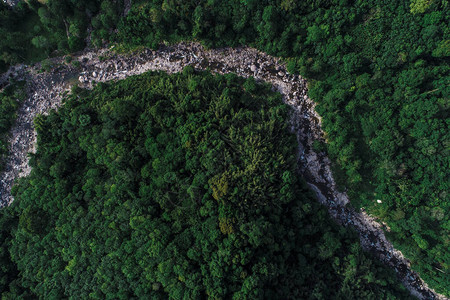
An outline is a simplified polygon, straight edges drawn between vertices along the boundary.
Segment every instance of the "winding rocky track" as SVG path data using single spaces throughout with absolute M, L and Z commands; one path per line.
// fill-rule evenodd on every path
M 10 204 L 13 200 L 10 192 L 14 179 L 29 174 L 27 152 L 35 152 L 36 136 L 33 126 L 33 118 L 39 114 L 45 114 L 61 105 L 64 96 L 70 89 L 73 84 L 78 83 L 80 87 L 91 88 L 97 82 L 104 82 L 123 79 L 129 76 L 140 74 L 150 70 L 158 70 L 172 73 L 181 71 L 185 66 L 190 65 L 199 70 L 209 70 L 215 73 L 223 74 L 233 72 L 243 77 L 253 76 L 256 80 L 271 83 L 274 89 L 281 93 L 284 101 L 292 108 L 291 129 L 297 136 L 299 144 L 297 156 L 299 171 L 316 194 L 319 201 L 328 208 L 330 214 L 340 225 L 353 227 L 359 234 L 362 247 L 372 253 L 388 266 L 394 269 L 402 282 L 411 293 L 421 299 L 448 299 L 430 289 L 411 268 L 408 260 L 386 239 L 381 225 L 363 211 L 358 211 L 350 207 L 347 195 L 338 191 L 330 169 L 330 162 L 324 153 L 313 152 L 312 145 L 315 140 L 323 140 L 324 133 L 321 129 L 321 119 L 314 110 L 315 104 L 307 95 L 307 82 L 297 75 L 288 74 L 284 64 L 278 59 L 251 48 L 229 48 L 206 50 L 198 43 L 181 43 L 173 46 L 163 47 L 156 51 L 146 50 L 130 55 L 121 55 L 113 53 L 111 49 L 89 50 L 75 54 L 74 58 L 82 64 L 79 69 L 65 63 L 62 57 L 51 60 L 57 67 L 50 73 L 38 73 L 40 66 L 17 66 L 0 77 L 0 87 L 5 84 L 10 77 L 26 80 L 27 97 L 19 111 L 17 123 L 12 130 L 10 145 L 10 155 L 6 161 L 6 169 L 0 176 L 0 202 L 2 206 Z

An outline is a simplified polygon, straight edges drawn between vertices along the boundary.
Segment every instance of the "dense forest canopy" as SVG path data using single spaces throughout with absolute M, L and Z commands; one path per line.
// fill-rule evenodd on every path
M 394 274 L 361 250 L 356 234 L 335 224 L 297 176 L 295 156 L 296 138 L 287 131 L 288 107 L 282 103 L 280 95 L 270 91 L 270 86 L 255 84 L 253 79 L 244 80 L 235 75 L 215 76 L 187 68 L 181 74 L 149 73 L 112 84 L 98 84 L 92 92 L 77 90 L 58 111 L 35 120 L 38 133 L 37 153 L 31 156 L 32 174 L 15 185 L 15 200 L 11 206 L 1 211 L 0 226 L 2 243 L 9 245 L 9 251 L 0 253 L 3 271 L 0 284 L 4 299 L 33 296 L 57 299 L 68 297 L 83 299 L 90 298 L 127 299 L 135 297 L 153 299 L 226 299 L 408 299 L 408 293 L 394 278 Z
M 362 206 L 389 224 L 389 236 L 397 247 L 413 262 L 413 267 L 437 291 L 450 295 L 450 246 L 449 155 L 450 137 L 448 113 L 450 88 L 449 64 L 450 46 L 450 8 L 447 1 L 332 1 L 175 1 L 146 1 L 136 4 L 120 24 L 117 39 L 125 48 L 143 45 L 155 47 L 162 41 L 172 42 L 187 39 L 198 39 L 208 46 L 235 46 L 241 44 L 252 45 L 267 53 L 287 57 L 289 70 L 307 76 L 309 83 L 309 96 L 318 103 L 317 110 L 323 118 L 323 128 L 327 134 L 328 155 L 336 162 L 335 176 L 347 190 L 354 205 Z
M 327 152 L 335 163 L 334 173 L 341 186 L 348 192 L 354 206 L 362 206 L 388 224 L 390 229 L 389 238 L 412 262 L 412 266 L 431 287 L 450 296 L 450 239 L 449 198 L 450 134 L 448 117 L 450 85 L 449 67 L 450 45 L 450 8 L 447 0 L 321 0 L 311 1 L 277 0 L 169 0 L 135 1 L 127 15 L 123 15 L 123 1 L 97 1 L 49 0 L 44 4 L 31 0 L 11 9 L 0 3 L 0 29 L 4 38 L 0 42 L 0 70 L 8 65 L 82 49 L 89 38 L 95 47 L 109 42 L 118 44 L 124 51 L 145 46 L 155 48 L 162 43 L 169 43 L 183 40 L 199 40 L 208 47 L 250 45 L 270 54 L 285 57 L 291 72 L 298 72 L 309 80 L 309 96 L 318 103 L 317 110 L 323 118 L 323 127 L 327 135 Z M 88 36 L 87 28 L 93 29 Z
M 94 45 L 99 46 L 109 39 L 123 11 L 123 0 L 117 0 L 40 0 L 22 0 L 13 9 L 0 0 L 0 37 L 0 71 L 5 70 L 8 66 L 22 62 L 36 62 L 47 58 L 51 55 L 60 55 L 84 49 L 86 40 L 92 41 Z M 88 29 L 90 33 L 88 38 Z

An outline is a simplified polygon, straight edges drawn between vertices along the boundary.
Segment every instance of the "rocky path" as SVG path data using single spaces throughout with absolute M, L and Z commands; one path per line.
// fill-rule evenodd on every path
M 0 175 L 0 196 L 2 205 L 7 205 L 13 201 L 10 191 L 13 181 L 17 178 L 29 174 L 30 170 L 27 163 L 27 152 L 33 152 L 36 139 L 32 121 L 37 114 L 45 113 L 61 104 L 64 95 L 74 83 L 78 83 L 81 87 L 90 88 L 96 83 L 122 79 L 151 70 L 158 70 L 170 73 L 178 72 L 188 65 L 200 70 L 207 70 L 221 74 L 233 72 L 244 77 L 253 76 L 256 80 L 268 82 L 283 95 L 284 101 L 292 108 L 291 129 L 296 135 L 299 143 L 298 156 L 300 174 L 305 177 L 312 190 L 316 193 L 320 202 L 327 207 L 332 217 L 339 223 L 345 226 L 351 226 L 359 233 L 362 247 L 372 253 L 384 263 L 396 271 L 400 279 L 412 294 L 421 299 L 448 299 L 431 290 L 410 267 L 410 263 L 392 245 L 386 238 L 381 225 L 363 211 L 357 211 L 347 205 L 349 201 L 347 195 L 338 191 L 330 169 L 330 162 L 324 153 L 313 152 L 312 145 L 315 140 L 323 140 L 320 116 L 314 111 L 315 103 L 307 97 L 307 85 L 304 79 L 296 75 L 288 74 L 284 65 L 280 60 L 251 48 L 230 48 L 207 50 L 195 43 L 182 43 L 176 45 L 162 48 L 157 51 L 145 50 L 133 55 L 118 55 L 107 49 L 87 51 L 76 54 L 74 58 L 81 62 L 81 68 L 76 69 L 71 65 L 65 64 L 62 58 L 57 58 L 52 61 L 59 66 L 51 73 L 37 73 L 38 67 L 25 67 L 17 77 L 23 77 L 27 82 L 28 97 L 19 112 L 17 125 L 13 128 L 10 149 L 11 155 L 6 162 L 6 171 Z

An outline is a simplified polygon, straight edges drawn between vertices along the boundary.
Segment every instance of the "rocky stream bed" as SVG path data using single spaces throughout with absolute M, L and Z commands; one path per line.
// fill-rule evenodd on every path
M 172 73 L 181 71 L 185 66 L 190 65 L 199 70 L 209 70 L 215 73 L 223 74 L 233 72 L 243 77 L 253 76 L 256 80 L 270 83 L 274 89 L 282 94 L 284 102 L 292 108 L 291 129 L 297 136 L 299 144 L 297 156 L 300 175 L 304 177 L 310 187 L 317 195 L 319 202 L 326 206 L 331 216 L 341 225 L 353 227 L 359 234 L 362 247 L 377 257 L 385 264 L 396 271 L 397 275 L 411 294 L 421 299 L 448 299 L 430 289 L 411 268 L 408 260 L 386 239 L 381 224 L 363 211 L 356 210 L 350 206 L 347 194 L 338 191 L 330 169 L 331 163 L 324 153 L 316 153 L 312 146 L 313 142 L 324 138 L 320 117 L 314 110 L 315 104 L 307 95 L 307 82 L 298 75 L 288 74 L 285 65 L 278 59 L 248 47 L 206 50 L 198 43 L 181 43 L 171 46 L 165 46 L 156 51 L 146 49 L 133 54 L 121 55 L 114 53 L 111 49 L 87 50 L 74 55 L 74 59 L 79 61 L 81 66 L 77 68 L 69 63 L 65 63 L 62 57 L 51 59 L 55 67 L 51 73 L 39 73 L 40 65 L 28 66 L 16 66 L 0 76 L 0 88 L 4 87 L 10 78 L 26 80 L 27 97 L 19 110 L 16 124 L 12 130 L 9 149 L 10 153 L 5 162 L 5 171 L 0 174 L 0 206 L 6 206 L 14 200 L 9 191 L 15 179 L 30 173 L 27 152 L 35 152 L 36 136 L 33 125 L 33 119 L 39 114 L 45 114 L 61 105 L 63 98 L 74 84 L 90 89 L 97 82 L 104 82 L 123 79 L 129 76 L 140 74 L 150 70 L 158 70 Z

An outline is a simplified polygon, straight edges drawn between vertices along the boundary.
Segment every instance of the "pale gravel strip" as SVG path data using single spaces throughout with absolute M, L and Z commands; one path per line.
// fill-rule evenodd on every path
M 17 124 L 13 129 L 10 149 L 11 153 L 6 162 L 6 170 L 0 177 L 0 192 L 3 205 L 11 203 L 13 199 L 9 192 L 14 179 L 28 175 L 30 171 L 27 161 L 27 152 L 34 152 L 36 137 L 32 121 L 37 114 L 45 113 L 61 104 L 63 98 L 62 93 L 70 89 L 70 79 L 76 76 L 81 87 L 92 88 L 92 81 L 101 82 L 124 79 L 129 76 L 141 74 L 150 70 L 157 70 L 172 73 L 181 71 L 185 66 L 190 65 L 199 70 L 209 70 L 215 73 L 224 74 L 233 72 L 243 77 L 253 76 L 256 80 L 271 83 L 274 89 L 281 93 L 284 101 L 292 108 L 291 129 L 297 136 L 299 144 L 298 153 L 299 170 L 318 197 L 319 202 L 325 205 L 334 219 L 339 223 L 345 226 L 351 225 L 359 234 L 362 247 L 376 256 L 385 264 L 394 269 L 403 283 L 411 293 L 421 299 L 449 299 L 431 290 L 410 267 L 409 261 L 404 258 L 401 252 L 396 250 L 386 238 L 381 225 L 363 211 L 359 212 L 346 205 L 349 201 L 347 195 L 338 191 L 331 172 L 330 162 L 324 153 L 315 153 L 312 149 L 312 143 L 316 140 L 323 140 L 324 133 L 321 129 L 320 118 L 314 109 L 315 103 L 307 97 L 307 85 L 304 79 L 296 75 L 288 74 L 284 65 L 280 60 L 251 48 L 230 48 L 207 50 L 197 43 L 181 43 L 176 45 L 162 48 L 157 51 L 145 50 L 133 55 L 117 55 L 106 49 L 88 50 L 75 56 L 82 64 L 82 71 L 64 64 L 62 58 L 53 59 L 54 63 L 62 65 L 58 72 L 36 74 L 38 67 L 26 67 L 27 74 L 23 75 L 27 82 L 27 92 L 29 97 L 20 109 Z

